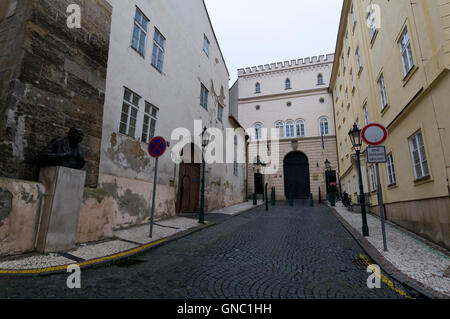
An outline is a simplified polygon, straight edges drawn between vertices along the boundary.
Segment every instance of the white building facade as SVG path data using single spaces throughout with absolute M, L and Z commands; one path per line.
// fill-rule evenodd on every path
M 332 54 L 331 55 L 274 63 L 269 65 L 247 68 L 238 70 L 239 100 L 238 98 L 239 120 L 245 128 L 255 128 L 256 132 L 249 145 L 249 154 L 248 177 L 249 193 L 262 193 L 262 186 L 275 187 L 276 197 L 279 201 L 288 198 L 309 198 L 311 193 L 315 199 L 326 197 L 329 183 L 336 182 L 337 158 L 333 105 L 332 97 L 329 91 L 329 84 L 334 58 Z M 266 140 L 279 139 L 279 158 L 275 159 L 270 157 L 276 144 L 268 145 Z M 327 159 L 331 165 L 331 172 L 326 172 L 325 163 Z M 271 129 L 275 129 L 275 136 L 271 135 Z M 266 152 L 269 156 L 265 157 Z
M 179 135 L 171 140 L 174 129 L 181 128 L 196 136 L 200 135 L 202 127 L 217 128 L 224 132 L 227 128 L 236 128 L 238 124 L 230 119 L 228 85 L 229 75 L 212 27 L 204 2 L 200 0 L 179 1 L 175 0 L 156 1 L 136 0 L 108 0 L 113 9 L 110 50 L 109 56 L 100 168 L 99 187 L 112 197 L 113 222 L 115 228 L 147 222 L 151 206 L 155 161 L 147 154 L 148 142 L 155 136 L 161 136 L 171 143 L 166 152 L 159 160 L 156 206 L 156 218 L 180 213 L 198 212 L 200 204 L 201 162 L 201 152 L 190 158 L 191 149 L 199 152 L 201 145 L 188 144 L 178 152 L 183 159 L 182 163 L 173 162 L 171 151 L 179 145 Z M 245 196 L 245 164 L 219 163 L 206 166 L 206 207 L 209 211 L 242 202 Z M 200 133 L 194 132 L 194 123 L 201 120 Z

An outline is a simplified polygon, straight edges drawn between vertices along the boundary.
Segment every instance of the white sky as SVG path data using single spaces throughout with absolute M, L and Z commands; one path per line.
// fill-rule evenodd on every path
M 231 80 L 230 87 L 237 78 L 237 69 L 241 68 L 297 59 L 312 56 L 334 53 L 343 0 L 205 0 L 215 32 L 217 37 L 229 71 Z

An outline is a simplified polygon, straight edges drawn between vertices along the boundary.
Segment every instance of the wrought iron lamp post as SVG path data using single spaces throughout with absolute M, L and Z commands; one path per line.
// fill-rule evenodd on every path
M 356 123 L 355 123 L 352 130 L 349 133 L 350 138 L 354 149 L 355 149 L 356 153 L 357 162 L 359 178 L 360 196 L 360 201 L 362 216 L 362 228 L 363 236 L 368 237 L 369 235 L 369 230 L 367 222 L 365 199 L 363 184 L 362 174 L 361 167 L 360 154 L 362 145 L 361 132 Z
M 206 127 L 204 127 L 204 128 L 201 135 L 202 145 L 202 169 L 201 190 L 201 197 L 200 208 L 199 223 L 204 224 L 205 222 L 205 211 L 204 213 L 205 207 L 205 168 L 206 164 L 205 157 L 205 149 L 208 145 L 210 141 L 210 137 Z

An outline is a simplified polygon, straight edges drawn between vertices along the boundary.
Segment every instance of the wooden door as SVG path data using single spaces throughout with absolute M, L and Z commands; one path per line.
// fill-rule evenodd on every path
M 178 212 L 183 213 L 193 213 L 199 211 L 200 174 L 201 164 L 190 164 L 182 163 L 180 166 L 179 182 L 178 203 Z

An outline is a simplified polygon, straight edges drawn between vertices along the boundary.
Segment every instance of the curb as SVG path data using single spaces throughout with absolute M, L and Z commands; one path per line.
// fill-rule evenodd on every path
M 0 277 L 31 277 L 44 276 L 63 273 L 67 273 L 67 267 L 74 265 L 78 265 L 81 269 L 85 269 L 112 264 L 118 261 L 139 255 L 152 249 L 160 247 L 169 243 L 180 239 L 194 233 L 210 227 L 217 224 L 213 222 L 209 222 L 209 223 L 191 228 L 168 237 L 157 240 L 150 243 L 121 252 L 77 263 L 75 262 L 71 264 L 59 266 L 49 267 L 38 269 L 24 269 L 12 270 L 0 269 Z
M 330 207 L 332 212 L 345 228 L 365 251 L 380 267 L 383 270 L 393 278 L 409 289 L 415 290 L 424 296 L 430 299 L 449 299 L 449 297 L 431 288 L 425 286 L 418 281 L 408 276 L 402 272 L 391 263 L 365 238 L 342 217 L 335 208 Z
M 262 203 L 262 204 L 254 206 L 251 207 L 245 210 L 240 212 L 230 216 L 239 216 L 250 211 L 264 206 L 264 203 Z

